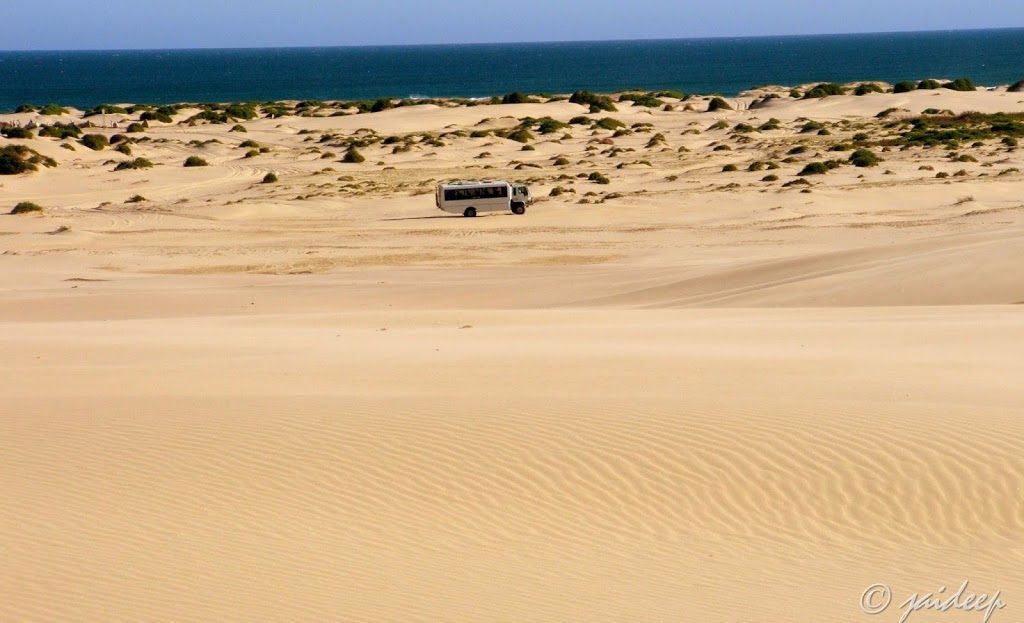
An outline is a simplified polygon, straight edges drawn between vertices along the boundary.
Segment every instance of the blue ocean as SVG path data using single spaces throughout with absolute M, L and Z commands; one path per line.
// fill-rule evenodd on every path
M 532 93 L 568 93 L 578 89 L 607 92 L 636 88 L 731 95 L 760 84 L 792 85 L 815 81 L 882 80 L 892 82 L 909 79 L 970 77 L 980 85 L 1008 84 L 1024 78 L 1024 28 L 996 30 L 708 39 L 503 44 L 309 48 L 92 51 L 0 52 L 0 112 L 9 112 L 22 103 L 44 104 L 52 102 L 83 108 L 103 103 L 154 103 L 260 101 L 290 99 L 346 100 L 385 97 L 483 97 L 516 91 Z

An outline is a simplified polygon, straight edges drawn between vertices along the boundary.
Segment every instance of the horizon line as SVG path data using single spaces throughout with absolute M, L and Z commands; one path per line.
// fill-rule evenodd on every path
M 88 52 L 154 52 L 177 51 L 232 50 L 282 50 L 327 49 L 390 48 L 415 47 L 445 47 L 507 45 L 606 43 L 693 41 L 831 37 L 836 36 L 901 35 L 908 34 L 938 34 L 962 32 L 990 32 L 1024 30 L 1024 26 L 994 28 L 902 30 L 862 32 L 838 32 L 759 35 L 721 35 L 701 37 L 600 39 L 579 39 L 524 41 L 465 42 L 457 43 L 396 43 L 336 45 L 229 46 L 225 47 L 208 46 L 190 47 L 137 48 L 50 48 L 2 49 L 0 53 Z

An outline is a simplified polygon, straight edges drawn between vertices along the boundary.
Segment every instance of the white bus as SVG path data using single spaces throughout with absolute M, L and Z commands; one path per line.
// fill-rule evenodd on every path
M 443 211 L 468 217 L 475 217 L 479 212 L 509 210 L 514 214 L 520 215 L 525 213 L 526 207 L 534 202 L 527 185 L 498 180 L 485 180 L 481 181 L 463 181 L 439 184 L 436 189 L 435 197 L 437 207 Z

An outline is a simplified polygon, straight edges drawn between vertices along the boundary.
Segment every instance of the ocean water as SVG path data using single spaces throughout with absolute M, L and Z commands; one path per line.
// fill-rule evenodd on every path
M 893 82 L 906 79 L 971 77 L 980 85 L 1008 84 L 1024 78 L 1024 28 L 1002 30 L 675 40 L 367 47 L 110 51 L 0 52 L 0 111 L 8 112 L 25 102 L 39 105 L 52 102 L 84 108 L 103 103 L 127 102 L 142 103 L 213 102 L 294 99 L 371 99 L 379 97 L 482 97 L 517 91 L 532 93 L 568 93 L 581 88 L 604 93 L 628 88 L 675 89 L 690 93 L 718 93 L 730 95 L 760 84 L 792 85 L 815 81 L 883 80 Z

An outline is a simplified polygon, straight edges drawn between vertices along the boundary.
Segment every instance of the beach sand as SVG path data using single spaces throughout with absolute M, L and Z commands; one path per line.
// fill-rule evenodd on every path
M 154 168 L 113 172 L 125 155 L 53 139 L 11 140 L 58 160 L 60 167 L 0 179 L 1 211 L 32 200 L 44 213 L 0 217 L 0 589 L 0 621 L 898 621 L 901 602 L 916 592 L 1002 592 L 991 621 L 1014 621 L 1024 604 L 1024 277 L 1023 154 L 992 140 L 958 149 L 977 161 L 952 161 L 946 148 L 881 151 L 877 168 L 843 166 L 785 189 L 807 163 L 850 156 L 827 150 L 859 133 L 881 134 L 884 109 L 1024 112 L 1024 93 L 924 91 L 797 101 L 784 97 L 750 110 L 759 93 L 728 100 L 741 110 L 706 112 L 707 99 L 676 103 L 674 112 L 635 106 L 590 116 L 653 125 L 622 137 L 576 125 L 523 145 L 503 138 L 456 136 L 450 132 L 513 127 L 526 116 L 567 120 L 587 110 L 570 102 L 464 107 L 415 106 L 344 117 L 285 117 L 222 125 L 153 124 L 131 148 Z M 434 184 L 459 177 L 527 180 L 538 200 L 524 215 L 450 216 L 434 208 Z M 408 152 L 378 143 L 359 148 L 367 162 L 346 165 L 335 142 L 376 136 L 416 135 Z M 894 603 L 878 618 L 862 612 L 861 595 L 876 582 L 890 586 Z M 982 621 L 983 612 L 915 612 L 911 621 Z M 708 128 L 718 121 L 759 126 L 772 117 L 781 129 L 739 134 Z M 829 124 L 830 136 L 800 132 L 807 119 Z M 746 171 L 755 160 L 779 162 L 779 170 Z M 271 149 L 245 159 L 244 139 Z M 189 155 L 201 155 L 211 166 L 183 168 Z M 606 174 L 607 186 L 575 176 Z M 783 164 L 792 146 L 809 148 Z M 444 145 L 419 143 L 425 132 Z

